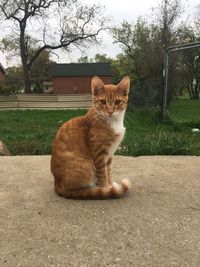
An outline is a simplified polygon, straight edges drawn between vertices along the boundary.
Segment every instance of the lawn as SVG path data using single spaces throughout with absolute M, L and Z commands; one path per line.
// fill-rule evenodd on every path
M 180 99 L 175 99 L 170 103 L 169 110 L 169 117 L 174 121 L 181 123 L 194 122 L 192 123 L 199 122 L 200 122 L 200 100 L 194 100 L 183 98 L 178 98 Z
M 126 113 L 125 120 L 125 125 L 127 129 L 125 137 L 117 153 L 123 155 L 137 156 L 144 155 L 200 155 L 200 133 L 192 133 L 192 127 L 200 127 L 200 123 L 193 124 L 175 123 L 170 121 L 165 124 L 161 123 L 158 118 L 158 112 L 154 110 L 136 110 L 129 108 Z M 20 110 L 14 111 L 0 111 L 0 140 L 4 141 L 13 155 L 32 155 L 51 154 L 51 145 L 57 129 L 63 122 L 73 117 L 82 115 L 86 113 L 86 110 L 68 110 L 56 111 L 28 110 L 24 111 Z
M 57 129 L 64 121 L 68 120 L 73 117 L 77 116 L 82 115 L 87 111 L 83 110 L 66 110 L 58 111 L 50 110 L 46 111 L 42 110 L 17 110 L 13 111 L 0 111 L 0 139 L 4 141 L 13 155 L 34 155 L 51 154 L 51 144 Z

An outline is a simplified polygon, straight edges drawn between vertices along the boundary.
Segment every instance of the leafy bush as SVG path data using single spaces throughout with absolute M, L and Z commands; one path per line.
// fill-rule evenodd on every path
M 10 94 L 11 93 L 11 89 L 4 83 L 6 82 L 1 82 L 0 85 L 0 94 Z

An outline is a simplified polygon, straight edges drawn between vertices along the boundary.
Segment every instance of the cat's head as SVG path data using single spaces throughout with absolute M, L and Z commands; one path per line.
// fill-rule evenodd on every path
M 104 113 L 106 116 L 111 117 L 125 110 L 127 106 L 128 99 L 128 95 L 130 88 L 130 77 L 126 76 L 116 85 L 110 84 L 106 84 L 106 86 L 99 77 L 95 76 L 92 79 L 91 84 L 91 88 L 93 99 L 93 104 L 94 108 Z

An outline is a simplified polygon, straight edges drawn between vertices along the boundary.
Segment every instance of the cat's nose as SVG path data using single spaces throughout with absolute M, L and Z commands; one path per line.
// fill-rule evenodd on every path
M 108 114 L 111 116 L 113 114 L 113 110 L 107 110 Z

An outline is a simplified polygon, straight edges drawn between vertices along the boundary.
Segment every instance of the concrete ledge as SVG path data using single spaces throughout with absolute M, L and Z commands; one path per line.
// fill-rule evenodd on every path
M 113 172 L 116 180 L 126 177 L 132 180 L 133 186 L 129 195 L 123 199 L 100 201 L 84 201 L 66 200 L 55 195 L 53 191 L 53 180 L 49 170 L 50 156 L 19 156 L 17 157 L 0 157 L 0 266 L 14 267 L 19 266 L 35 267 L 56 266 L 100 266 L 200 266 L 200 157 L 141 157 L 137 158 L 123 157 L 115 157 Z

